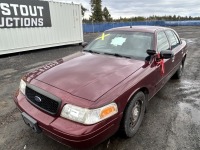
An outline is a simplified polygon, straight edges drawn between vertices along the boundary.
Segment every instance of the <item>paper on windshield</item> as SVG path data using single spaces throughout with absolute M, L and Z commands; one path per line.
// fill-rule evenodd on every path
M 119 46 L 123 45 L 123 44 L 126 40 L 126 38 L 120 37 L 116 37 L 112 40 L 111 44 L 115 46 Z

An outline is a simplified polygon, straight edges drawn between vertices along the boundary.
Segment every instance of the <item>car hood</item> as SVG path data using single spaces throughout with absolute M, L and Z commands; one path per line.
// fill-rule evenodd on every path
M 144 61 L 137 60 L 104 55 L 79 52 L 46 65 L 28 74 L 28 77 L 34 79 L 38 80 L 52 86 L 67 92 L 75 96 L 83 98 L 88 100 L 95 101 L 104 94 L 121 82 L 140 68 L 144 65 Z

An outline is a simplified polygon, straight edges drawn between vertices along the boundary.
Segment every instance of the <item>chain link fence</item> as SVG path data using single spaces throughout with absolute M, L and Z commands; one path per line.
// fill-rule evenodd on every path
M 188 21 L 149 21 L 133 22 L 118 22 L 102 23 L 97 23 L 83 24 L 83 29 L 84 33 L 88 33 L 103 32 L 106 30 L 117 27 L 128 26 L 137 26 L 141 25 L 158 26 L 200 26 L 200 20 L 196 20 L 192 21 L 190 20 Z

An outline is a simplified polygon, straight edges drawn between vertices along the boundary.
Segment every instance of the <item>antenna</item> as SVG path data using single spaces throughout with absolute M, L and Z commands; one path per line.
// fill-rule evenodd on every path
M 131 19 L 131 23 L 130 28 L 132 28 L 132 16 Z

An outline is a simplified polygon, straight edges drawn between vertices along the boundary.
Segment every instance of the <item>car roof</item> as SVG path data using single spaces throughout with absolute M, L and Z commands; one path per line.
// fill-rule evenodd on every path
M 134 32 L 132 31 L 137 32 L 144 32 L 155 33 L 155 31 L 160 30 L 164 30 L 169 29 L 171 28 L 156 26 L 123 26 L 125 27 L 121 27 L 113 28 L 106 31 L 110 32 L 119 31 Z

